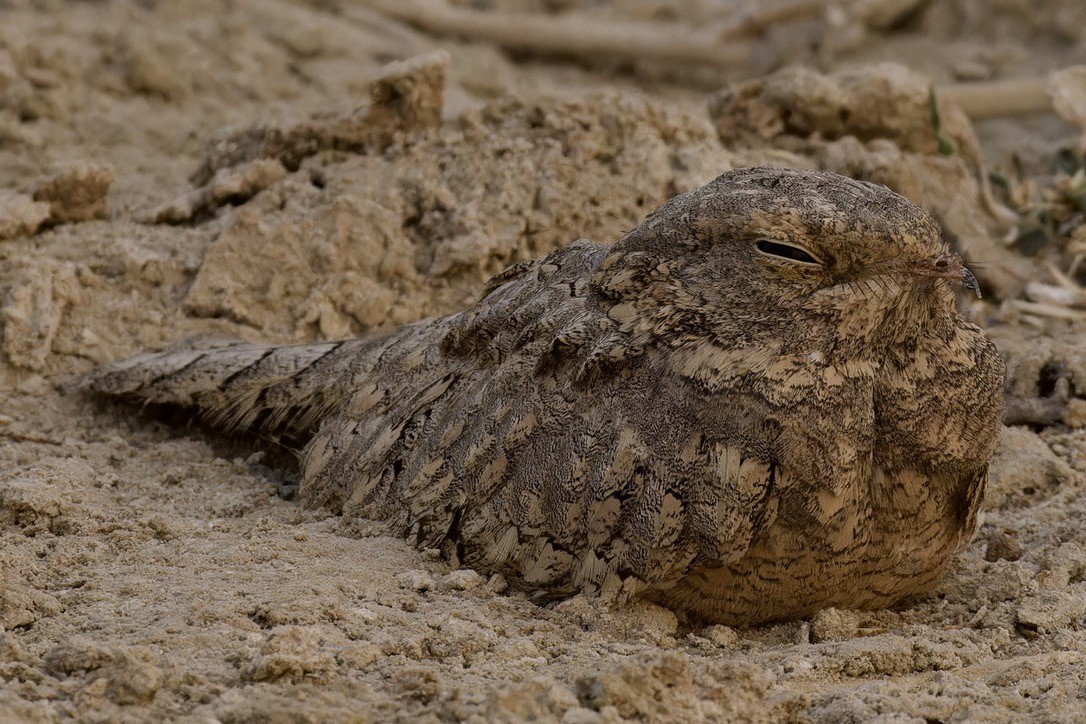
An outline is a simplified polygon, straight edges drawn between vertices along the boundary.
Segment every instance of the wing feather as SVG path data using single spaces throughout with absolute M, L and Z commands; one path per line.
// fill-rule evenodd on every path
M 466 565 L 504 573 L 515 583 L 543 596 L 564 596 L 580 590 L 611 591 L 625 597 L 682 576 L 697 559 L 728 560 L 744 551 L 757 525 L 750 512 L 772 484 L 772 465 L 732 439 L 687 439 L 699 421 L 690 416 L 685 389 L 625 338 L 620 321 L 587 282 L 609 249 L 603 245 L 582 242 L 542 260 L 520 265 L 493 279 L 482 302 L 458 315 L 414 324 L 384 337 L 281 347 L 231 343 L 193 345 L 115 365 L 90 383 L 97 391 L 195 408 L 207 421 L 234 430 L 269 430 L 309 436 L 299 497 L 305 503 L 386 522 L 394 532 L 414 537 L 419 546 L 442 548 Z M 630 354 L 646 364 L 617 365 Z

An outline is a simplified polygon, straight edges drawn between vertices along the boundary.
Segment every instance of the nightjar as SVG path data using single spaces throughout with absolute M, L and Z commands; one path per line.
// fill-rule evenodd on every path
M 299 496 L 305 504 L 380 520 L 421 547 L 439 547 L 454 564 L 500 573 L 540 602 L 588 591 L 616 600 L 643 597 L 707 622 L 746 625 L 807 616 L 824 607 L 885 607 L 932 588 L 950 557 L 973 533 L 1002 416 L 1004 363 L 984 332 L 958 315 L 953 288 L 977 284 L 928 214 L 886 188 L 823 172 L 752 168 L 734 171 L 666 203 L 614 245 L 583 240 L 539 260 L 514 265 L 488 281 L 480 302 L 461 312 L 358 339 L 285 346 L 214 342 L 136 357 L 103 370 L 89 384 L 100 393 L 192 409 L 209 424 L 231 431 L 255 431 L 305 445 Z

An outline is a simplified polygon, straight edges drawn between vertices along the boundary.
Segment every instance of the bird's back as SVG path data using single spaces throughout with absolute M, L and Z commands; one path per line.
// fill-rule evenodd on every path
M 282 347 L 232 343 L 198 343 L 112 365 L 92 380 L 89 387 L 101 393 L 191 409 L 210 424 L 236 432 L 261 432 L 307 443 L 299 496 L 304 503 L 384 521 L 423 547 L 442 547 L 452 558 L 484 570 L 503 571 L 526 588 L 563 596 L 581 588 L 601 588 L 610 573 L 612 586 L 639 586 L 683 567 L 697 552 L 679 486 L 697 478 L 698 452 L 688 452 L 686 464 L 679 461 L 693 420 L 654 419 L 652 408 L 682 411 L 682 401 L 665 399 L 678 394 L 649 369 L 627 369 L 623 364 L 642 351 L 632 349 L 592 290 L 591 277 L 611 246 L 581 241 L 548 257 L 512 267 L 491 280 L 482 301 L 460 314 L 416 323 L 379 337 Z

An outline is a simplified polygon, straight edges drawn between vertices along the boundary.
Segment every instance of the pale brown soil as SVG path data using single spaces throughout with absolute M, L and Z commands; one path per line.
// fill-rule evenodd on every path
M 661 65 L 512 57 L 489 45 L 434 39 L 350 1 L 0 2 L 0 721 L 223 721 L 518 720 L 1075 721 L 1086 709 L 1086 324 L 1055 319 L 1016 304 L 1030 279 L 1049 281 L 1044 262 L 1065 269 L 1083 220 L 1073 215 L 1032 260 L 1002 243 L 1013 224 L 985 188 L 988 167 L 1028 180 L 1052 177 L 1055 150 L 1075 147 L 1077 130 L 1050 114 L 976 124 L 946 108 L 940 122 L 956 153 L 937 152 L 927 100 L 928 83 L 1034 74 L 1086 59 L 1086 8 L 1079 2 L 933 0 L 889 35 L 818 19 L 772 28 L 760 41 L 767 66 L 723 72 Z M 1007 428 L 995 460 L 985 522 L 934 595 L 899 610 L 868 613 L 830 610 L 809 621 L 738 631 L 718 626 L 690 631 L 665 610 L 645 604 L 610 612 L 581 597 L 544 609 L 504 590 L 503 581 L 451 569 L 434 553 L 289 501 L 290 465 L 251 446 L 88 398 L 77 387 L 94 365 L 199 334 L 286 341 L 341 337 L 453 310 L 472 299 L 489 273 L 583 237 L 613 241 L 661 201 L 733 167 L 767 163 L 836 170 L 884 182 L 937 212 L 959 239 L 989 293 L 983 302 L 962 300 L 1010 358 L 1013 396 L 1032 425 Z M 712 21 L 727 6 L 653 0 L 589 6 L 601 16 Z M 447 49 L 384 75 L 396 98 L 370 102 L 371 82 L 385 63 Z M 498 2 L 486 8 L 550 11 L 576 3 Z M 783 59 L 808 67 L 716 91 L 760 75 Z

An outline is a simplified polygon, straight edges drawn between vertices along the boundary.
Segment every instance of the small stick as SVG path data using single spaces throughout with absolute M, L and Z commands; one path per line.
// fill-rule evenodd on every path
M 1086 309 L 1086 290 L 1079 288 L 1069 288 L 1032 281 L 1025 286 L 1025 292 L 1031 301 L 1059 307 L 1074 309 Z
M 971 120 L 979 120 L 983 119 L 1046 112 L 1053 110 L 1045 79 L 1034 77 L 988 81 L 950 84 L 937 88 L 939 98 L 959 106 Z
M 364 0 L 369 6 L 385 14 L 432 33 L 460 36 L 494 43 L 510 50 L 597 57 L 604 56 L 627 60 L 643 59 L 705 65 L 734 67 L 749 65 L 754 46 L 748 41 L 727 40 L 717 31 L 696 30 L 682 23 L 654 24 L 632 21 L 609 21 L 597 24 L 582 16 L 553 16 L 519 13 L 491 13 L 450 7 L 443 3 L 418 0 Z
M 1078 294 L 1082 294 L 1085 290 L 1070 276 L 1062 271 L 1051 262 L 1046 260 L 1043 265 L 1047 271 L 1051 274 L 1060 287 Z
M 966 628 L 973 628 L 985 617 L 988 612 L 988 608 L 986 605 L 982 605 L 979 610 L 975 613 L 965 625 Z
M 22 433 L 12 430 L 0 429 L 0 438 L 4 438 L 16 442 L 25 442 L 49 445 L 58 446 L 64 445 L 64 442 L 47 436 L 30 433 Z
M 1074 276 L 1077 272 L 1079 267 L 1086 259 L 1086 254 L 1079 254 L 1074 257 L 1070 266 L 1068 273 L 1070 276 Z
M 1004 421 L 1006 425 L 1054 425 L 1063 422 L 1067 407 L 1067 399 L 1049 398 L 1021 397 L 1016 395 L 1006 395 L 1005 400 L 1005 406 Z
M 1021 300 L 1011 300 L 1005 303 L 1012 308 L 1025 313 L 1046 317 L 1074 321 L 1086 320 L 1086 312 L 1068 308 L 1045 303 L 1032 302 Z

